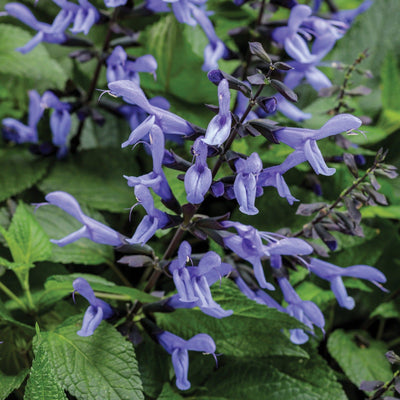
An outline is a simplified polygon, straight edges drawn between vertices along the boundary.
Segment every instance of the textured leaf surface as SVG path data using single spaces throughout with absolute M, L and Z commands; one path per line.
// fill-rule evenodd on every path
M 6 235 L 7 242 L 13 257 L 14 262 L 29 265 L 39 261 L 49 260 L 51 253 L 51 244 L 47 235 L 32 213 L 28 206 L 21 202 L 18 206 Z
M 41 334 L 42 344 L 48 356 L 48 360 L 55 377 L 63 388 L 81 400 L 103 399 L 108 400 L 136 400 L 143 399 L 142 387 L 134 350 L 131 344 L 124 339 L 113 327 L 103 321 L 91 337 L 80 337 L 75 333 L 81 326 L 82 316 L 69 319 L 55 331 Z
M 55 378 L 55 377 L 48 360 L 48 356 L 44 350 L 40 345 L 35 348 L 35 355 L 30 372 L 30 376 L 26 386 L 24 400 L 68 400 L 64 392 L 64 391 Z
M 44 45 L 40 44 L 31 52 L 24 54 L 19 53 L 15 49 L 26 44 L 32 37 L 27 31 L 19 27 L 4 24 L 0 26 L 0 57 L 1 73 L 16 76 L 22 78 L 27 78 L 37 82 L 46 81 L 47 87 L 50 85 L 53 87 L 62 88 L 66 80 L 64 72 L 60 65 L 53 59 L 49 55 Z
M 0 399 L 6 399 L 9 394 L 15 389 L 19 388 L 20 384 L 21 385 L 25 378 L 28 372 L 28 370 L 22 370 L 18 375 L 14 376 L 10 376 L 3 374 L 0 370 Z
M 46 194 L 53 191 L 60 190 L 66 191 L 75 197 L 81 205 L 84 204 L 96 209 L 117 212 L 125 211 L 131 207 L 135 201 L 133 189 L 128 186 L 122 175 L 137 176 L 139 166 L 135 163 L 131 152 L 112 148 L 106 149 L 88 150 L 69 157 L 67 161 L 58 163 L 47 177 L 40 183 L 39 188 Z
M 157 400 L 183 400 L 184 398 L 180 395 L 173 390 L 173 389 L 167 382 L 163 387 L 162 391 L 158 397 Z
M 297 400 L 324 400 L 328 399 L 347 400 L 340 384 L 336 381 L 333 371 L 329 369 L 326 362 L 313 350 L 309 360 L 284 357 L 277 357 L 261 359 L 255 362 L 248 360 L 244 362 L 235 359 L 227 358 L 207 383 L 209 398 L 244 399 L 257 399 L 280 400 L 284 399 Z
M 18 148 L 0 149 L 0 202 L 29 188 L 42 178 L 46 172 L 49 162 L 48 160 L 43 159 L 39 159 L 31 154 L 26 149 Z
M 391 379 L 392 374 L 389 362 L 385 359 L 385 354 L 387 350 L 386 345 L 382 342 L 372 339 L 363 331 L 350 331 L 346 332 L 342 330 L 336 330 L 330 336 L 328 340 L 328 350 L 332 356 L 338 363 L 349 379 L 358 387 L 362 381 L 378 380 L 387 381 Z M 357 342 L 357 333 L 363 338 L 363 342 Z
M 93 242 L 89 239 L 83 238 L 64 247 L 59 247 L 58 245 L 50 243 L 52 247 L 52 254 L 50 260 L 54 262 L 67 263 L 73 263 L 89 265 L 96 265 L 113 261 L 114 255 L 112 246 L 103 245 Z M 82 224 L 74 218 L 56 206 L 48 205 L 39 208 L 35 213 L 38 221 L 51 239 L 59 239 L 81 228 Z M 82 207 L 83 211 L 89 216 L 101 222 L 105 222 L 103 218 L 98 212 Z

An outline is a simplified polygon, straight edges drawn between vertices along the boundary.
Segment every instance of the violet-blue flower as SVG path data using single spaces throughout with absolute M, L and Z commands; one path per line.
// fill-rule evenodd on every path
M 135 188 L 135 195 L 138 201 L 146 210 L 147 214 L 140 223 L 131 239 L 127 239 L 126 242 L 130 244 L 138 243 L 144 245 L 155 233 L 159 229 L 163 228 L 168 224 L 169 220 L 167 214 L 157 209 L 154 205 L 154 201 L 149 189 L 143 185 L 136 185 Z
M 239 256 L 253 265 L 255 277 L 260 286 L 269 290 L 275 290 L 274 286 L 266 281 L 261 261 L 261 258 L 265 256 L 265 251 L 260 234 L 257 229 L 234 221 L 224 221 L 220 224 L 227 228 L 231 227 L 235 228 L 239 235 L 231 234 L 223 238 L 224 244 Z
M 130 61 L 124 49 L 120 46 L 116 46 L 111 54 L 106 60 L 107 68 L 106 74 L 108 83 L 120 80 L 129 80 L 134 81 L 138 84 L 140 83 L 139 72 L 147 72 L 152 73 L 155 77 L 155 72 L 157 68 L 157 63 L 155 59 L 152 55 L 146 55 L 139 57 L 134 61 Z
M 351 277 L 365 279 L 370 281 L 382 289 L 382 286 L 378 284 L 387 282 L 384 274 L 375 268 L 365 265 L 356 265 L 345 268 L 342 268 L 328 262 L 313 258 L 312 257 L 308 267 L 311 272 L 323 279 L 329 281 L 331 286 L 331 289 L 335 295 L 340 306 L 350 310 L 354 308 L 355 304 L 354 299 L 348 295 L 342 279 L 342 277 Z
M 71 106 L 67 103 L 61 102 L 54 93 L 50 91 L 46 91 L 43 95 L 41 99 L 41 107 L 46 108 L 51 108 L 54 110 L 50 118 L 50 125 L 52 133 L 52 141 L 59 149 L 57 154 L 59 158 L 65 156 L 67 149 L 67 137 L 69 133 L 71 126 L 71 117 L 69 111 Z
M 51 239 L 50 241 L 62 247 L 75 241 L 81 238 L 87 238 L 97 243 L 115 246 L 119 246 L 123 244 L 123 236 L 114 230 L 103 224 L 84 214 L 75 198 L 71 195 L 62 191 L 56 191 L 50 193 L 45 196 L 46 202 L 37 204 L 37 206 L 41 206 L 49 204 L 56 206 L 60 208 L 72 216 L 84 225 L 83 227 L 78 230 L 59 240 Z
M 316 141 L 323 138 L 345 132 L 349 132 L 360 127 L 363 121 L 349 114 L 341 114 L 333 117 L 320 128 L 316 130 L 308 129 L 287 127 L 276 130 L 274 134 L 278 140 L 292 147 L 296 151 L 289 155 L 291 166 L 297 165 L 306 160 L 310 163 L 316 174 L 331 175 L 335 173 L 335 168 L 328 168 L 318 147 Z
M 39 32 L 26 44 L 22 47 L 15 49 L 24 54 L 30 51 L 41 42 L 56 43 L 63 43 L 67 38 L 64 32 L 73 19 L 73 13 L 67 13 L 63 12 L 57 16 L 52 25 L 37 21 L 29 9 L 25 5 L 18 3 L 9 3 L 5 5 L 5 9 L 8 15 L 11 15 L 35 30 Z
M 79 0 L 79 6 L 76 12 L 74 17 L 73 26 L 70 30 L 74 34 L 82 32 L 86 35 L 88 34 L 91 28 L 100 18 L 100 14 L 96 8 L 90 3 L 86 0 Z
M 324 324 L 325 324 L 324 317 L 322 313 L 314 302 L 302 300 L 286 278 L 282 277 L 277 279 L 285 300 L 289 304 L 286 308 L 288 314 L 292 316 L 309 327 L 312 334 L 313 332 L 313 324 L 323 330 Z M 293 343 L 298 344 L 302 344 L 308 341 L 308 335 L 301 329 L 290 330 L 290 338 Z
M 77 332 L 78 335 L 85 337 L 93 335 L 94 331 L 99 325 L 102 320 L 110 318 L 113 314 L 113 310 L 109 304 L 100 299 L 96 298 L 93 290 L 90 285 L 85 279 L 80 277 L 74 280 L 73 283 L 74 292 L 79 292 L 90 304 L 88 308 L 85 313 L 82 324 L 82 328 Z
M 210 188 L 212 181 L 212 174 L 207 165 L 207 158 L 208 148 L 207 144 L 203 142 L 203 136 L 196 139 L 193 145 L 193 153 L 195 157 L 195 162 L 187 171 L 185 175 L 184 182 L 188 202 L 195 204 L 199 204 L 203 202 L 204 196 Z
M 209 287 L 231 271 L 232 267 L 228 264 L 221 262 L 221 258 L 216 253 L 211 251 L 205 254 L 201 259 L 198 266 L 185 267 L 187 262 L 190 258 L 191 252 L 191 247 L 188 242 L 184 241 L 180 246 L 177 259 L 171 262 L 169 269 L 172 274 L 174 282 L 178 292 L 178 298 L 171 299 L 169 305 L 175 308 L 180 308 L 185 307 L 185 305 L 180 305 L 179 302 L 185 303 L 187 307 L 191 308 L 197 306 L 204 312 L 217 318 L 225 317 L 232 314 L 233 310 L 223 310 L 212 298 L 211 292 Z
M 214 341 L 209 335 L 201 333 L 194 336 L 187 341 L 167 331 L 164 331 L 157 335 L 157 339 L 160 344 L 172 357 L 172 361 L 176 377 L 176 386 L 181 390 L 186 390 L 190 388 L 190 383 L 188 379 L 189 360 L 188 351 L 197 351 L 214 355 L 216 348 Z
M 254 205 L 255 202 L 257 185 L 258 175 L 262 169 L 262 162 L 258 154 L 254 152 L 246 159 L 239 158 L 235 163 L 236 173 L 237 173 L 234 184 L 234 190 L 235 196 L 240 206 L 239 210 L 244 213 L 250 215 L 254 215 L 258 213 L 258 209 Z
M 43 113 L 43 109 L 40 105 L 40 96 L 38 92 L 32 89 L 29 93 L 29 108 L 28 125 L 25 125 L 19 121 L 15 119 L 11 118 L 6 118 L 2 120 L 3 130 L 3 134 L 6 139 L 12 141 L 16 143 L 37 143 L 38 141 L 37 125 Z
M 189 123 L 182 118 L 166 110 L 156 106 L 154 106 L 149 102 L 144 93 L 137 83 L 127 80 L 120 80 L 108 84 L 111 94 L 118 97 L 122 97 L 127 103 L 136 105 L 146 113 L 155 117 L 155 122 L 160 128 L 164 134 L 179 135 L 187 135 L 193 133 L 193 130 Z
M 231 128 L 232 117 L 230 111 L 230 94 L 228 81 L 226 79 L 222 79 L 218 85 L 218 89 L 219 111 L 217 115 L 213 117 L 208 125 L 205 136 L 204 141 L 206 143 L 209 145 L 213 145 L 220 146 L 229 136 Z
M 106 7 L 110 8 L 114 8 L 116 7 L 125 5 L 127 2 L 127 0 L 104 0 Z

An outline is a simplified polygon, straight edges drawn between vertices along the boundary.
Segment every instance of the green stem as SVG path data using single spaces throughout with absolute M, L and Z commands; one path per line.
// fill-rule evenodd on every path
M 108 260 L 107 264 L 113 271 L 118 277 L 122 283 L 129 287 L 132 287 L 132 285 L 129 281 L 122 273 L 119 269 L 113 262 L 109 261 Z
M 27 312 L 28 310 L 28 308 L 25 303 L 24 304 L 18 296 L 17 296 L 10 290 L 1 282 L 0 283 L 0 288 L 9 298 L 13 300 L 20 305 L 23 310 Z
M 109 293 L 94 291 L 96 297 L 98 297 L 108 299 L 113 299 L 121 301 L 131 301 L 131 297 L 127 295 L 119 294 Z

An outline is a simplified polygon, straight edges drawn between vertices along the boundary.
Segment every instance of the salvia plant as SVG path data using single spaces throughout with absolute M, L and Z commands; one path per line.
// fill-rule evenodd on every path
M 390 399 L 399 397 L 398 358 L 400 318 L 399 297 L 399 186 L 395 183 L 400 112 L 397 20 L 400 10 L 397 0 L 308 1 L 118 0 L 41 0 L 1 3 L 0 40 L 2 119 L 0 213 L 0 399 L 9 399 L 254 399 Z

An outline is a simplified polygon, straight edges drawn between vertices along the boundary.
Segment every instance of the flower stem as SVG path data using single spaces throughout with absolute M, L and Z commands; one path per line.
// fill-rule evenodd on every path
M 26 312 L 30 311 L 28 309 L 28 308 L 25 303 L 23 303 L 21 299 L 17 296 L 10 290 L 1 282 L 0 283 L 0 288 L 9 298 L 13 300 L 20 305 L 21 309 L 22 309 Z

